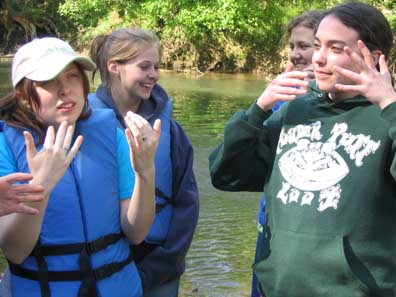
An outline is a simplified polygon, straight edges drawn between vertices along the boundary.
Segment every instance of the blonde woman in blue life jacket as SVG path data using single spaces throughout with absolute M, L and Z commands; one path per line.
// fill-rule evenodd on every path
M 4 121 L 0 137 L 0 176 L 19 171 L 31 173 L 33 177 L 30 183 L 44 186 L 44 201 L 26 204 L 37 209 L 38 215 L 12 214 L 0 218 L 0 246 L 9 263 L 11 274 L 12 297 L 31 296 L 76 296 L 80 297 L 109 296 L 142 296 L 141 281 L 134 262 L 134 255 L 129 245 L 140 243 L 145 237 L 152 222 L 155 209 L 154 198 L 154 181 L 155 177 L 154 158 L 160 134 L 160 121 L 155 122 L 153 129 L 146 120 L 131 112 L 125 116 L 126 132 L 116 129 L 114 112 L 110 111 L 91 111 L 87 103 L 89 84 L 84 70 L 95 70 L 95 65 L 90 59 L 77 55 L 67 43 L 57 38 L 43 38 L 33 40 L 20 48 L 14 57 L 12 65 L 12 83 L 15 91 L 0 99 L 0 107 Z
M 177 297 L 181 277 L 185 269 L 185 257 L 190 246 L 198 219 L 199 205 L 199 198 L 198 189 L 193 170 L 193 147 L 185 131 L 172 117 L 172 102 L 165 90 L 159 85 L 161 49 L 160 43 L 156 35 L 151 31 L 134 27 L 118 29 L 107 35 L 98 36 L 93 40 L 90 50 L 90 56 L 97 65 L 100 76 L 102 82 L 94 93 L 89 94 L 89 104 L 94 109 L 109 109 L 115 111 L 117 118 L 117 126 L 124 129 L 126 124 L 123 116 L 130 110 L 144 117 L 149 123 L 153 123 L 157 119 L 161 119 L 161 134 L 155 158 L 156 176 L 155 184 L 156 190 L 156 212 L 153 223 L 144 241 L 133 249 L 136 253 L 136 264 L 142 280 L 144 297 Z

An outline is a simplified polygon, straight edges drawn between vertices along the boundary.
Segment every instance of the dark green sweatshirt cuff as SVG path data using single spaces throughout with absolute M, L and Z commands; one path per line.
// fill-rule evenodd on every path
M 246 112 L 247 119 L 250 124 L 256 127 L 262 127 L 263 122 L 272 114 L 269 112 L 264 111 L 254 102 Z
M 387 106 L 381 111 L 381 117 L 387 121 L 391 124 L 391 127 L 396 127 L 396 103 L 392 103 Z

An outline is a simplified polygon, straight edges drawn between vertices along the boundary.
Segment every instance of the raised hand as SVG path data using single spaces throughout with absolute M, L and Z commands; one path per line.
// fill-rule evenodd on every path
M 56 184 L 64 174 L 74 157 L 78 151 L 83 139 L 82 136 L 78 136 L 71 148 L 70 148 L 75 126 L 71 125 L 68 126 L 66 122 L 63 122 L 59 127 L 56 133 L 52 126 L 48 127 L 42 151 L 37 152 L 32 135 L 26 131 L 24 133 L 25 138 L 27 159 L 31 173 L 33 177 L 32 183 L 42 185 L 45 190 L 45 194 L 48 195 Z
M 131 162 L 136 174 L 145 175 L 146 170 L 153 170 L 155 153 L 158 145 L 161 128 L 160 120 L 156 120 L 153 127 L 151 127 L 150 123 L 138 114 L 128 111 L 125 117 L 125 122 L 128 128 L 124 131 L 130 147 L 131 157 Z
M 306 67 L 301 71 L 303 71 L 307 73 L 307 77 L 306 75 L 305 80 L 310 81 L 314 79 L 315 79 L 314 68 L 314 64 L 310 64 L 310 65 Z
M 284 73 L 280 74 L 271 82 L 260 96 L 257 101 L 257 103 L 261 109 L 265 110 L 269 110 L 279 101 L 289 101 L 294 100 L 296 96 L 301 95 L 306 93 L 309 82 L 304 80 L 308 77 L 308 73 L 303 71 L 293 71 L 293 64 L 289 63 Z
M 13 213 L 20 213 L 33 215 L 38 213 L 37 209 L 30 207 L 24 204 L 24 202 L 38 202 L 44 200 L 43 192 L 44 190 L 42 186 L 38 185 L 23 184 L 19 185 L 15 185 L 16 182 L 26 182 L 30 181 L 34 177 L 30 174 L 26 173 L 13 173 L 0 178 L 0 216 L 1 216 Z
M 334 69 L 337 73 L 346 77 L 354 83 L 350 85 L 336 83 L 335 87 L 341 91 L 352 92 L 356 92 L 364 96 L 373 103 L 377 105 L 382 109 L 391 103 L 396 102 L 396 93 L 393 87 L 390 74 L 388 68 L 384 55 L 380 55 L 379 60 L 380 71 L 376 70 L 376 65 L 373 56 L 369 50 L 360 39 L 358 42 L 358 47 L 363 57 L 363 58 L 357 53 L 353 51 L 348 47 L 345 47 L 344 50 L 350 57 L 358 68 L 358 73 L 342 68 L 338 66 L 334 66 Z

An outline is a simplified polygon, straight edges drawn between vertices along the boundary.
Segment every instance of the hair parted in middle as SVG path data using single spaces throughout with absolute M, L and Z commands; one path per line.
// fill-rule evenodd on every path
M 93 40 L 90 49 L 90 57 L 97 65 L 103 85 L 106 89 L 110 89 L 111 85 L 111 79 L 110 74 L 107 68 L 107 62 L 111 60 L 121 64 L 126 63 L 137 56 L 140 51 L 152 46 L 157 46 L 159 54 L 161 55 L 161 49 L 159 40 L 155 33 L 149 30 L 146 30 L 136 27 L 124 28 L 116 30 L 107 35 L 99 35 Z M 94 78 L 96 71 L 93 74 L 92 78 Z

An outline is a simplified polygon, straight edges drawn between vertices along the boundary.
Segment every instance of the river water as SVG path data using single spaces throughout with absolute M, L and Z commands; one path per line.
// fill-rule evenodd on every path
M 260 193 L 234 193 L 218 191 L 211 185 L 208 169 L 208 156 L 215 146 L 221 142 L 224 125 L 230 116 L 237 110 L 247 108 L 257 97 L 263 89 L 266 83 L 265 79 L 259 76 L 243 74 L 206 74 L 201 76 L 163 71 L 161 75 L 160 83 L 168 92 L 174 102 L 174 118 L 183 126 L 193 143 L 195 155 L 194 164 L 194 169 L 200 192 L 200 212 L 199 221 L 193 241 L 186 260 L 186 271 L 182 278 L 180 297 L 233 297 L 250 296 L 251 270 L 257 233 L 257 211 L 260 198 Z M 0 63 L 0 96 L 10 89 L 9 76 L 9 63 Z M 0 264 L 0 269 L 4 269 L 4 263 Z

